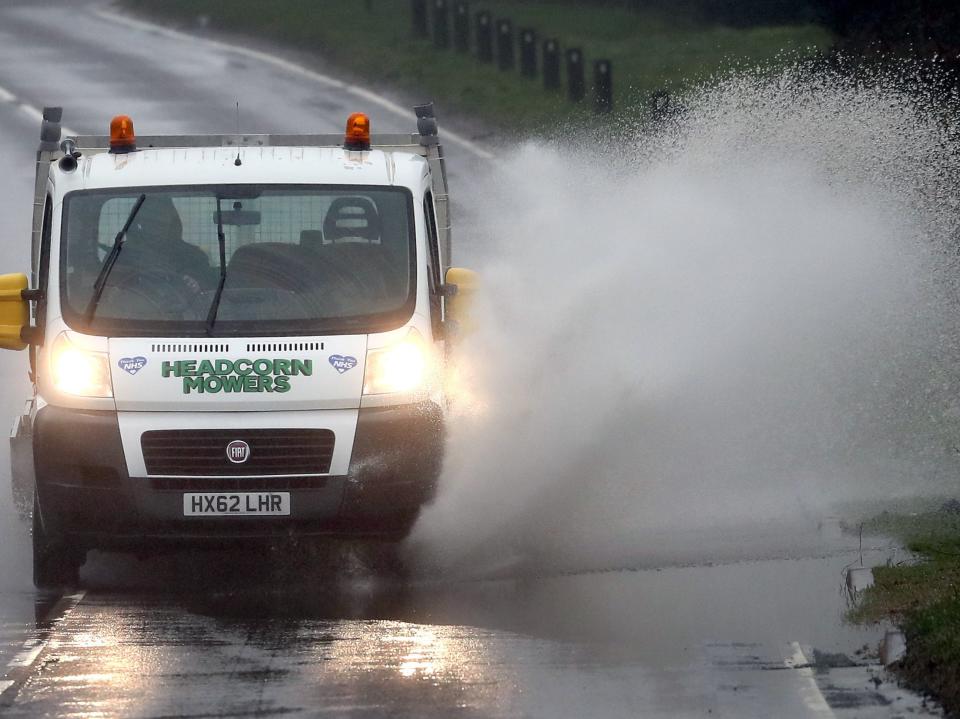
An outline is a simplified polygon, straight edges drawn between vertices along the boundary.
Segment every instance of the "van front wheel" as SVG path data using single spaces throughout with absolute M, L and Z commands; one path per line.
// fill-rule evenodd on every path
M 75 585 L 79 582 L 79 570 L 85 560 L 85 552 L 74 547 L 68 547 L 65 543 L 52 539 L 44 528 L 39 509 L 39 504 L 35 496 L 34 500 L 32 526 L 33 574 L 34 585 L 38 588 L 56 588 Z

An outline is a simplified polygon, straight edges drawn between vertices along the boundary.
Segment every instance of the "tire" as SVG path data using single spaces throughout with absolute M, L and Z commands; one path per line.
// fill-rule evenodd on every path
M 43 525 L 38 502 L 35 496 L 33 506 L 32 535 L 33 557 L 33 581 L 36 588 L 49 589 L 76 585 L 79 580 L 79 570 L 85 560 L 86 552 L 73 547 L 69 547 L 63 542 L 50 537 Z

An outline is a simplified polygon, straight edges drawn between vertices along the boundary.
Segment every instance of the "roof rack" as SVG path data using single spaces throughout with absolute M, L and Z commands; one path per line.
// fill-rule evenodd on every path
M 343 134 L 310 135 L 306 134 L 220 134 L 198 135 L 141 135 L 137 134 L 137 149 L 172 149 L 206 147 L 230 147 L 234 148 L 259 147 L 320 147 L 343 148 Z M 372 149 L 388 150 L 394 148 L 417 153 L 417 148 L 421 148 L 420 154 L 426 156 L 425 147 L 418 134 L 385 134 L 371 136 Z M 81 152 L 93 153 L 110 150 L 110 137 L 102 135 L 79 135 L 72 138 Z

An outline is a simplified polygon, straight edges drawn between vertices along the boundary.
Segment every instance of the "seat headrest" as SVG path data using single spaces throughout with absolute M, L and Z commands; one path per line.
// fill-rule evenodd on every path
M 366 197 L 338 197 L 331 204 L 324 221 L 323 234 L 325 243 L 350 242 L 379 243 L 381 238 L 381 221 L 375 205 Z

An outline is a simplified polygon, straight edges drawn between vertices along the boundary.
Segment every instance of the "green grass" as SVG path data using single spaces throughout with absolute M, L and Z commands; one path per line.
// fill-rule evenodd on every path
M 898 669 L 909 683 L 936 696 L 949 712 L 960 713 L 960 514 L 937 511 L 910 515 L 884 513 L 865 523 L 864 531 L 871 534 L 884 534 L 900 540 L 910 550 L 922 556 L 922 561 L 912 565 L 880 567 L 874 570 L 875 585 L 865 592 L 862 602 L 850 614 L 853 621 L 874 622 L 889 619 L 901 623 L 908 642 L 908 650 Z
M 940 700 L 949 714 L 956 715 L 960 712 L 960 597 L 957 593 L 956 575 L 954 576 L 953 597 L 936 602 L 923 609 L 911 613 L 903 626 L 908 645 L 908 653 L 902 663 L 900 670 L 910 683 L 928 691 Z
M 922 554 L 960 558 L 960 513 L 947 512 L 930 508 L 925 511 L 908 514 L 897 514 L 884 512 L 864 522 L 863 527 L 864 533 L 891 536 L 903 542 L 905 547 L 911 551 Z
M 207 14 L 212 28 L 255 35 L 317 53 L 354 75 L 380 84 L 396 86 L 424 98 L 503 127 L 519 127 L 521 134 L 560 123 L 585 121 L 592 117 L 590 100 L 578 106 L 567 101 L 563 92 L 544 91 L 541 79 L 524 79 L 517 71 L 502 72 L 477 60 L 473 54 L 463 55 L 450 50 L 436 50 L 430 41 L 412 38 L 409 0 L 370 0 L 371 11 L 361 2 L 337 3 L 308 0 L 275 0 L 267 5 L 258 0 L 122 0 L 129 9 L 188 24 Z M 512 18 L 515 28 L 534 27 L 541 37 L 556 37 L 564 47 L 582 46 L 587 62 L 587 86 L 591 84 L 593 60 L 602 58 L 612 60 L 616 108 L 636 110 L 651 92 L 663 88 L 677 90 L 707 77 L 730 62 L 771 63 L 784 51 L 805 56 L 831 46 L 833 39 L 827 30 L 815 25 L 738 28 L 700 25 L 647 12 L 634 12 L 614 8 L 594 9 L 543 0 L 472 2 L 470 11 L 489 10 L 494 16 Z

